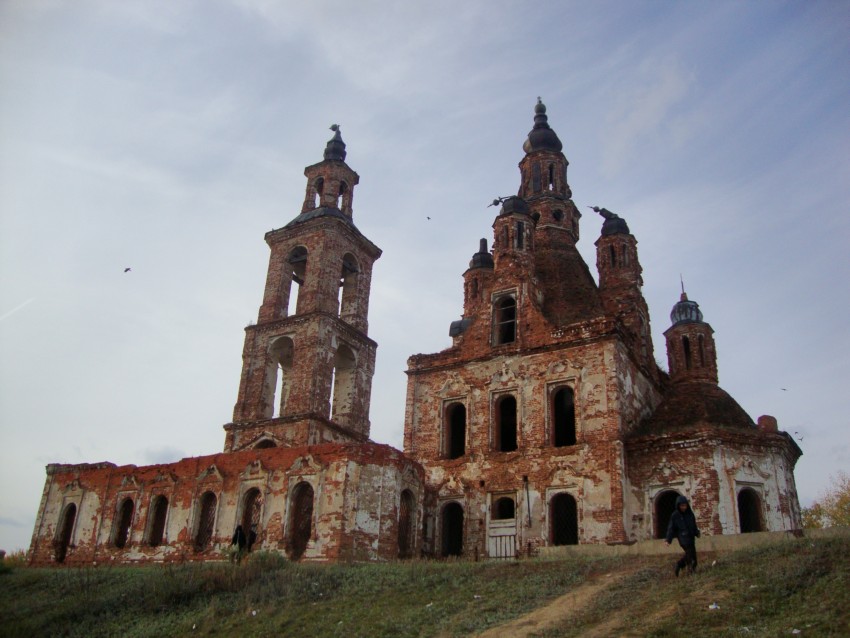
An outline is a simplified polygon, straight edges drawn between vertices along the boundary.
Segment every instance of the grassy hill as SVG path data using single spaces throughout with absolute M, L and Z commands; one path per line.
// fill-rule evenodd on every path
M 487 636 L 784 636 L 798 630 L 801 636 L 850 636 L 850 538 L 841 537 L 793 542 L 713 556 L 704 554 L 698 575 L 673 579 L 671 557 L 537 559 L 514 562 L 410 562 L 387 564 L 314 565 L 293 564 L 275 555 L 257 554 L 241 565 L 220 564 L 66 569 L 35 569 L 4 566 L 0 572 L 0 636 L 250 636 L 441 637 L 474 635 L 489 629 Z

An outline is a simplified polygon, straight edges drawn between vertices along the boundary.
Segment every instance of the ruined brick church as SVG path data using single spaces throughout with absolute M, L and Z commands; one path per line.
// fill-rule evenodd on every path
M 754 421 L 719 385 L 714 332 L 696 303 L 683 294 L 670 313 L 671 324 L 665 333 L 669 375 L 656 365 L 635 238 L 624 219 L 604 209 L 600 236 L 596 239 L 598 284 L 577 250 L 581 215 L 572 198 L 561 141 L 549 124 L 544 104 L 537 102 L 533 127 L 523 145 L 518 195 L 498 200 L 491 251 L 483 238 L 464 273 L 464 314 L 450 325 L 451 346 L 441 352 L 410 356 L 403 452 L 370 440 L 369 404 L 377 344 L 368 335 L 368 308 L 373 265 L 382 253 L 353 223 L 353 196 L 360 177 L 346 163 L 346 147 L 337 126 L 320 162 L 306 167 L 307 188 L 301 212 L 285 226 L 264 235 L 271 252 L 263 300 L 256 324 L 247 327 L 238 397 L 222 453 L 151 466 L 100 464 L 49 464 L 29 554 L 32 564 L 77 564 L 221 559 L 238 524 L 251 533 L 252 549 L 282 552 L 294 560 L 387 560 L 417 556 L 487 558 L 533 555 L 541 546 L 628 543 L 660 536 L 680 493 L 691 498 L 699 525 L 708 535 L 798 529 L 801 523 L 793 470 L 802 451 L 769 415 Z

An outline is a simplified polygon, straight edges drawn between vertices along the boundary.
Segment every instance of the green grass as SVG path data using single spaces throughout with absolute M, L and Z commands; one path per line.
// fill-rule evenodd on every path
M 542 633 L 546 638 L 581 636 L 594 629 L 609 627 L 608 636 L 782 636 L 799 627 L 803 636 L 850 635 L 850 540 L 845 538 L 791 543 L 708 558 L 698 576 L 672 579 L 670 557 L 607 559 L 579 558 L 488 563 L 454 561 L 324 565 L 294 564 L 276 555 L 257 554 L 244 564 L 194 564 L 165 566 L 34 569 L 15 566 L 0 573 L 0 636 L 305 636 L 386 637 L 468 636 L 518 617 L 601 574 L 622 571 L 626 575 L 596 597 L 587 609 Z M 716 601 L 721 609 L 710 611 L 707 605 Z

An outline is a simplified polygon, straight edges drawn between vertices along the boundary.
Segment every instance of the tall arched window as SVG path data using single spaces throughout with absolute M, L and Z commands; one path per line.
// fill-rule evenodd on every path
M 265 391 L 266 397 L 266 406 L 265 411 L 267 417 L 275 418 L 285 415 L 292 385 L 292 376 L 294 345 L 293 340 L 285 335 L 272 341 L 269 347 L 269 354 L 267 362 L 266 386 Z
M 706 358 L 705 357 L 705 342 L 704 335 L 700 334 L 698 337 L 698 350 L 700 367 L 705 367 Z
M 550 540 L 553 545 L 573 545 L 578 544 L 578 518 L 576 501 L 570 494 L 560 493 L 552 497 L 550 504 Z
M 552 444 L 556 447 L 576 445 L 576 421 L 573 389 L 569 387 L 561 387 L 556 390 L 552 397 Z
M 312 527 L 314 492 L 313 488 L 308 482 L 301 482 L 293 489 L 290 505 L 288 533 L 289 537 L 288 542 L 289 556 L 291 560 L 298 560 L 304 555 L 312 534 Z
M 464 516 L 463 508 L 458 502 L 451 502 L 442 507 L 441 518 L 441 554 L 443 557 L 454 556 L 461 556 L 463 552 L 463 538 Z
M 617 261 L 615 247 L 612 245 L 609 246 L 610 259 L 610 263 L 612 267 L 616 267 L 617 263 Z
M 405 488 L 400 497 L 398 527 L 398 558 L 403 559 L 409 558 L 413 556 L 414 533 L 415 502 L 412 492 Z
M 550 163 L 548 167 L 548 190 L 551 191 L 555 190 L 555 164 Z
M 205 492 L 202 496 L 197 507 L 198 515 L 197 524 L 194 541 L 196 551 L 202 551 L 206 549 L 210 543 L 213 537 L 217 505 L 217 497 L 211 492 Z
M 541 176 L 541 168 L 539 164 L 535 162 L 532 166 L 532 189 L 534 193 L 538 193 L 542 191 Z
M 516 340 L 516 301 L 513 296 L 505 296 L 495 302 L 494 325 L 494 341 L 496 345 L 511 343 Z
M 762 506 L 761 499 L 755 490 L 751 488 L 744 488 L 739 492 L 737 497 L 740 526 L 741 533 L 747 533 L 764 531 L 762 515 Z
M 134 502 L 132 498 L 125 498 L 120 505 L 114 524 L 113 531 L 113 543 L 116 548 L 123 548 L 126 546 L 130 533 L 133 520 L 134 508 Z
M 688 370 L 692 368 L 692 358 L 690 346 L 690 339 L 686 336 L 682 336 L 682 342 L 685 362 L 685 366 Z
M 655 534 L 655 538 L 665 538 L 670 519 L 676 508 L 676 502 L 680 494 L 674 490 L 664 490 L 655 497 L 654 504 Z
M 359 268 L 355 258 L 351 253 L 346 253 L 343 258 L 340 278 L 338 304 L 339 310 L 339 316 L 344 319 L 356 313 L 357 309 L 357 288 Z
M 345 344 L 340 344 L 335 354 L 331 386 L 331 404 L 330 419 L 343 423 L 349 418 L 353 405 L 353 400 L 355 392 L 356 370 L 356 358 L 350 347 Z
M 77 508 L 74 503 L 70 503 L 65 508 L 60 517 L 60 521 L 58 527 L 54 547 L 54 557 L 57 563 L 63 563 L 67 555 L 67 551 L 71 545 L 72 536 L 76 520 Z
M 460 403 L 453 403 L 447 406 L 445 413 L 446 431 L 445 435 L 446 455 L 449 459 L 458 458 L 464 456 L 465 452 L 466 428 L 466 409 L 464 405 Z
M 517 427 L 518 423 L 517 414 L 517 402 L 515 397 L 511 395 L 506 395 L 498 399 L 496 403 L 496 419 L 495 446 L 497 450 L 505 452 L 513 451 L 517 449 Z
M 157 495 L 152 501 L 148 517 L 147 544 L 153 547 L 160 545 L 163 542 L 167 517 L 168 503 L 168 499 L 162 495 Z
M 250 552 L 254 544 L 259 538 L 261 531 L 261 514 L 263 502 L 260 490 L 256 488 L 250 488 L 243 497 L 242 508 L 241 525 L 248 541 L 247 550 Z
M 301 293 L 306 277 L 308 252 L 304 246 L 296 246 L 292 250 L 287 258 L 287 265 L 289 269 L 288 276 L 283 277 L 283 284 L 284 288 L 282 296 L 286 310 L 285 316 L 292 316 L 304 311 L 301 305 Z
M 339 190 L 336 203 L 336 208 L 341 209 L 345 208 L 345 196 L 348 190 L 348 186 L 345 181 L 341 181 L 339 186 Z
M 324 191 L 324 180 L 321 176 L 315 180 L 314 184 L 314 188 L 313 207 L 316 208 L 322 206 L 322 198 Z

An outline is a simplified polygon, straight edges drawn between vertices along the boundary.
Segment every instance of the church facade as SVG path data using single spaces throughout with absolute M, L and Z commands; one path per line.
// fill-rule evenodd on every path
M 368 335 L 368 308 L 372 269 L 381 252 L 354 225 L 352 202 L 359 176 L 346 164 L 346 148 L 337 126 L 320 162 L 306 168 L 307 186 L 301 213 L 285 226 L 265 234 L 271 257 L 257 323 L 247 327 L 238 397 L 222 453 L 153 466 L 116 466 L 112 463 L 49 465 L 30 550 L 33 564 L 210 560 L 224 556 L 237 524 L 250 534 L 253 550 L 281 551 L 294 560 L 387 560 L 417 556 L 499 558 L 532 555 L 542 546 L 588 543 L 628 543 L 659 536 L 680 493 L 690 497 L 701 528 L 711 535 L 801 528 L 793 468 L 802 451 L 769 415 L 755 421 L 719 386 L 713 332 L 696 303 L 682 293 L 665 334 L 669 374 L 656 365 L 636 241 L 623 218 L 597 207 L 604 220 L 597 243 L 598 285 L 577 249 L 581 215 L 572 198 L 561 141 L 549 124 L 545 106 L 538 102 L 521 163 L 518 195 L 497 200 L 491 251 L 483 238 L 464 275 L 464 314 L 450 326 L 451 346 L 442 352 L 409 357 L 404 452 L 370 441 L 369 405 L 377 345 Z

